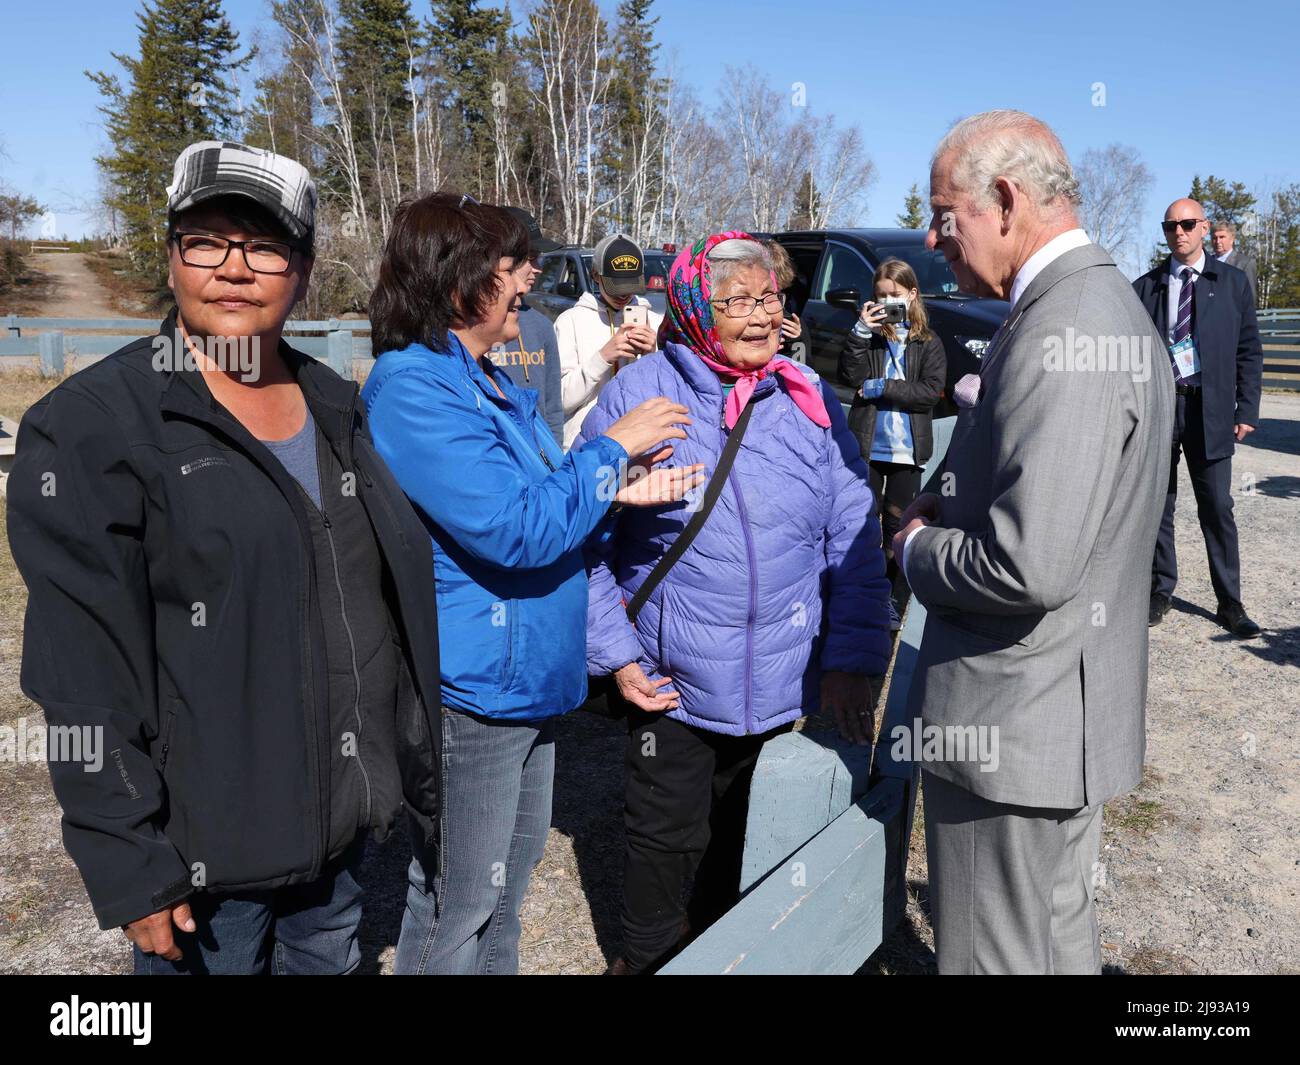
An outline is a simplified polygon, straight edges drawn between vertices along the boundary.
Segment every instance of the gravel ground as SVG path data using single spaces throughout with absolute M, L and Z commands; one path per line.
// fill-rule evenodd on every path
M 1152 635 L 1146 776 L 1137 792 L 1107 806 L 1103 855 L 1106 876 L 1097 901 L 1107 973 L 1300 973 L 1300 743 L 1297 736 L 1300 683 L 1300 395 L 1268 393 L 1261 427 L 1238 451 L 1235 466 L 1245 605 L 1266 633 L 1250 643 L 1232 640 L 1212 621 L 1214 602 L 1189 483 L 1182 473 L 1177 529 L 1182 575 L 1172 611 Z M 524 904 L 521 967 L 525 973 L 599 973 L 618 950 L 623 727 L 593 714 L 576 712 L 559 723 L 554 821 L 544 857 Z M 59 843 L 58 813 L 43 765 L 2 764 L 0 773 L 0 972 L 113 973 L 129 970 L 129 952 L 120 933 L 98 931 L 74 868 Z M 382 846 L 370 846 L 365 872 L 369 902 L 362 932 L 364 970 L 387 972 L 400 922 L 409 851 L 399 833 Z M 911 895 L 907 919 L 861 970 L 873 974 L 926 973 L 935 969 L 927 910 L 924 843 L 918 815 L 908 873 Z M 17 689 L 23 592 L 0 534 L 0 724 L 41 720 Z

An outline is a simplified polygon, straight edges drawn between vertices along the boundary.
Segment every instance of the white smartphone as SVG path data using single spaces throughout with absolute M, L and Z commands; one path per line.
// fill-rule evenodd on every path
M 643 305 L 629 304 L 623 310 L 623 325 L 628 326 L 632 325 L 649 326 L 649 308 Z

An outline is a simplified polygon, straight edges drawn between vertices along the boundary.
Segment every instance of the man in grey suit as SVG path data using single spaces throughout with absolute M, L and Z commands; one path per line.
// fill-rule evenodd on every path
M 1044 123 L 1019 111 L 992 111 L 963 120 L 939 143 L 930 169 L 933 217 L 926 243 L 945 254 L 963 291 L 1010 301 L 1011 312 L 984 355 L 978 380 L 958 383 L 959 413 L 937 495 L 922 495 L 905 513 L 894 545 L 910 586 L 928 614 L 911 693 L 912 713 L 925 734 L 922 761 L 930 892 L 939 966 L 942 973 L 1096 973 L 1101 965 L 1094 905 L 1104 801 L 1131 790 L 1140 780 L 1145 744 L 1149 570 L 1165 496 L 1174 394 L 1164 344 L 1130 285 L 1107 254 L 1078 227 L 1078 186 L 1062 144 Z
M 1230 221 L 1221 218 L 1215 222 L 1211 235 L 1211 241 L 1215 258 L 1219 261 L 1236 267 L 1246 273 L 1250 286 L 1251 299 L 1257 301 L 1257 269 L 1255 260 L 1235 247 L 1236 237 L 1236 226 Z

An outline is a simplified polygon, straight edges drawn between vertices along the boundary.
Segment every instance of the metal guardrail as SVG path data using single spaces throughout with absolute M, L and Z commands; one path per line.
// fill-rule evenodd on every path
M 68 356 L 95 361 L 138 339 L 156 334 L 161 325 L 161 318 L 49 318 L 0 315 L 0 366 L 8 359 L 38 359 L 41 372 L 47 375 L 62 375 L 66 370 Z M 354 378 L 354 360 L 371 360 L 373 356 L 369 335 L 370 321 L 331 318 L 326 320 L 288 320 L 283 330 L 297 350 L 328 363 L 337 373 L 349 379 Z M 87 335 L 67 335 L 71 332 Z

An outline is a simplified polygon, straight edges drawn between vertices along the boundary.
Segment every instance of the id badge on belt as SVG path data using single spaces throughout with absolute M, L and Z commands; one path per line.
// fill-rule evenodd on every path
M 1179 377 L 1184 380 L 1200 372 L 1201 366 L 1194 342 L 1190 336 L 1172 346 L 1170 350 Z

